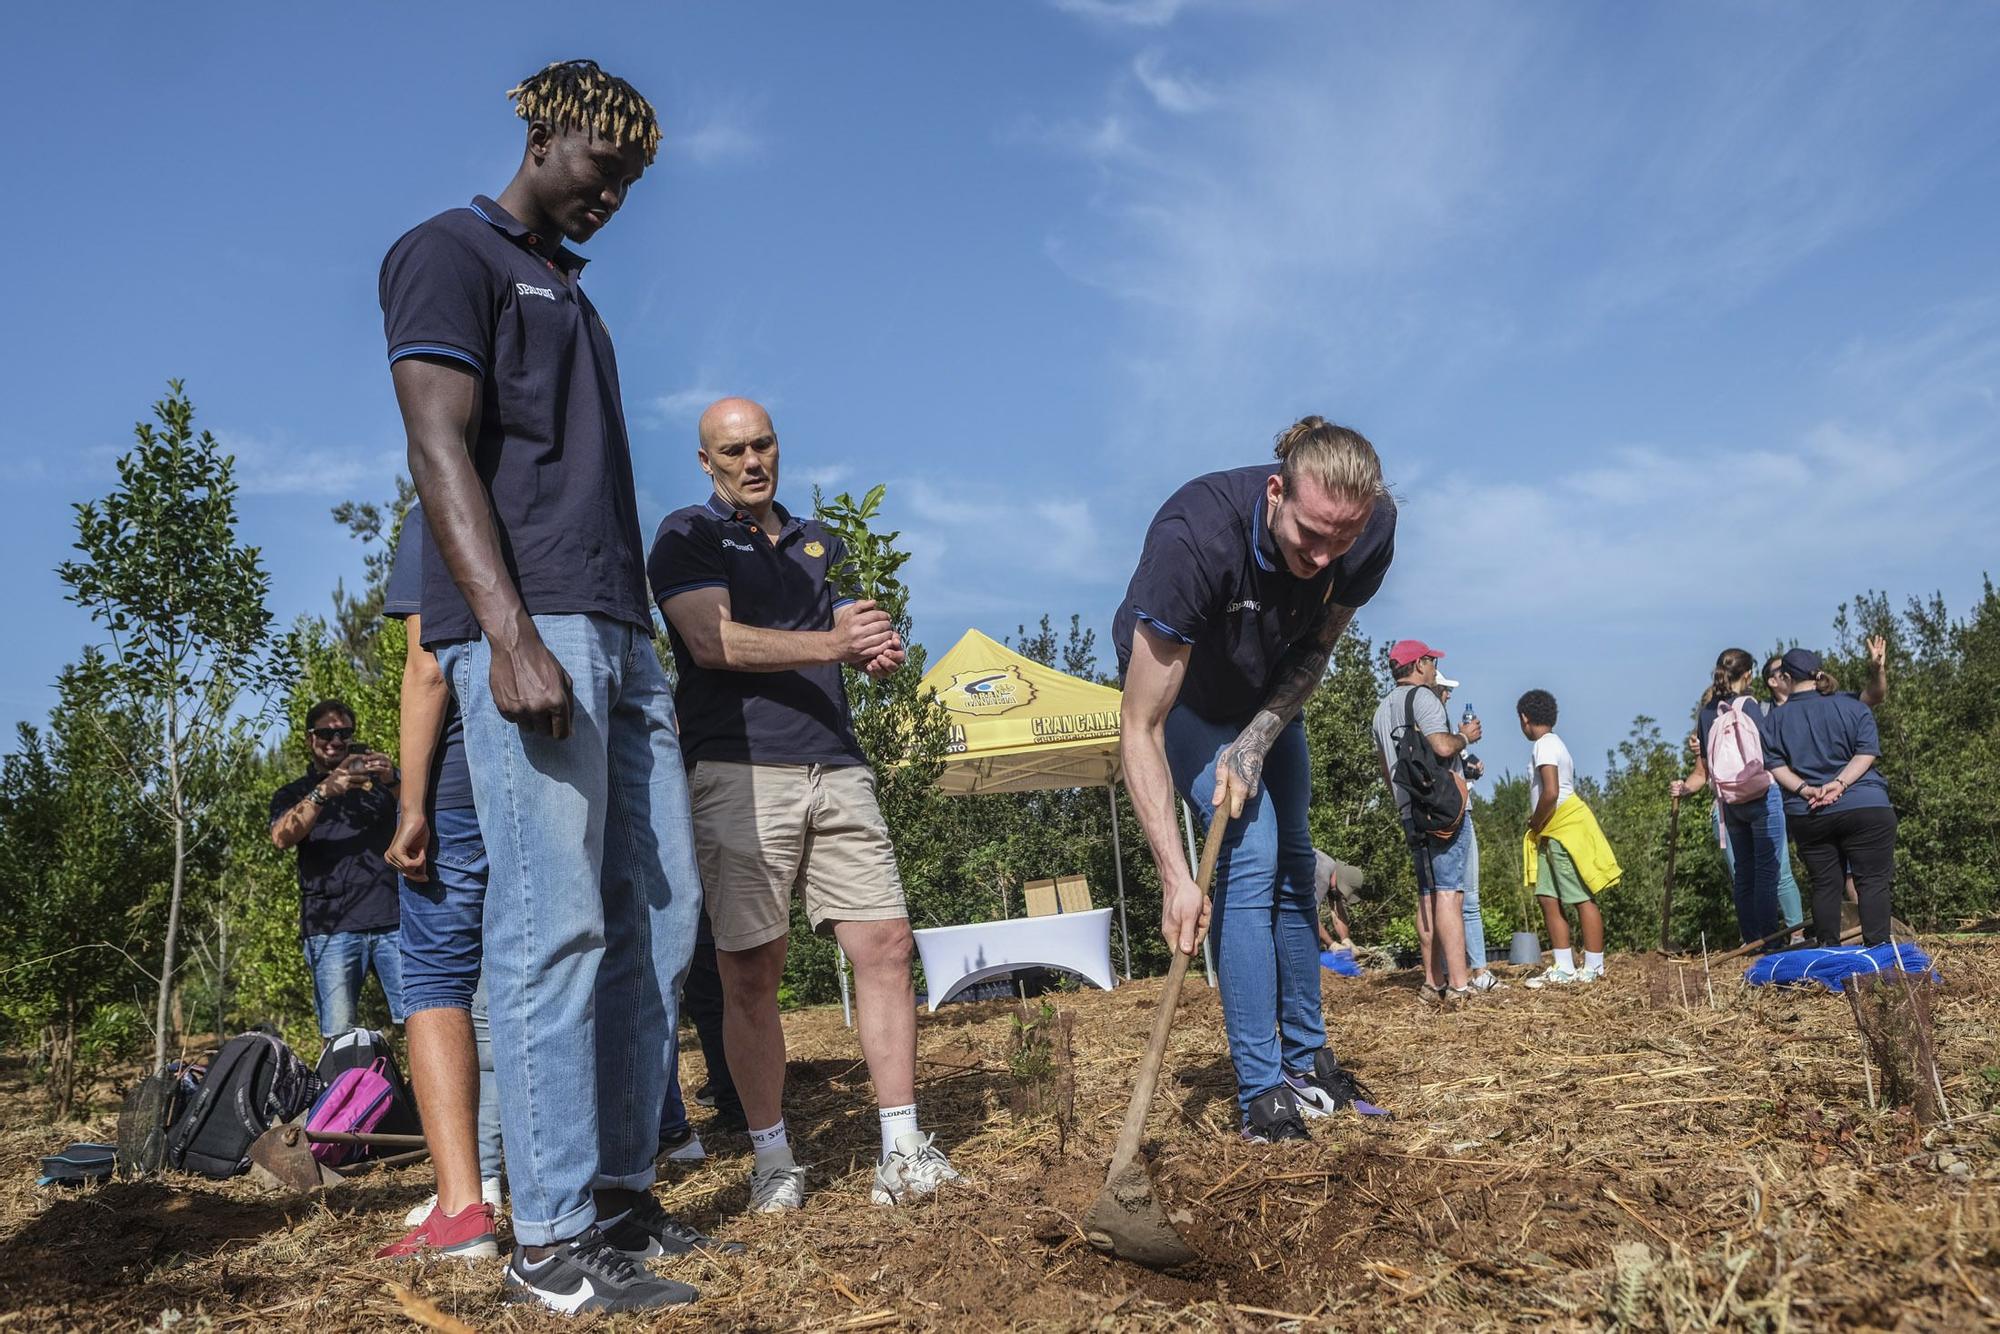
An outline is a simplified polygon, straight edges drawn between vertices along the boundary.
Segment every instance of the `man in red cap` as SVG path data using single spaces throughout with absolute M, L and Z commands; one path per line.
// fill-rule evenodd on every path
M 1442 651 L 1414 638 L 1392 644 L 1389 655 L 1395 685 L 1375 711 L 1372 727 L 1387 782 L 1392 790 L 1414 861 L 1418 890 L 1417 924 L 1426 977 L 1421 993 L 1426 1000 L 1465 999 L 1474 994 L 1469 984 L 1463 913 L 1471 840 L 1467 835 L 1467 794 L 1462 767 L 1462 754 L 1482 734 L 1477 718 L 1466 721 L 1461 731 L 1452 731 L 1445 708 L 1434 687 Z

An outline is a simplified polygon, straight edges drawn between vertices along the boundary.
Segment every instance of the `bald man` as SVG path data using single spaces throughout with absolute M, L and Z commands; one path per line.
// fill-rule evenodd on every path
M 647 566 L 652 588 L 667 622 L 678 673 L 676 697 L 690 785 L 695 841 L 724 993 L 724 1048 L 750 1129 L 753 1152 L 751 1210 L 773 1212 L 803 1207 L 806 1175 L 788 1140 L 782 1115 L 785 1051 L 778 1006 L 795 888 L 801 890 L 812 930 L 832 933 L 854 966 L 859 1039 L 877 1096 L 881 1147 L 870 1199 L 884 1206 L 931 1194 L 958 1175 L 919 1125 L 914 1097 L 915 1003 L 911 974 L 913 939 L 889 833 L 876 801 L 874 778 L 856 738 L 842 674 L 843 665 L 880 677 L 904 666 L 904 647 L 887 614 L 872 601 L 841 598 L 828 582 L 846 554 L 840 539 L 810 517 L 796 517 L 776 502 L 780 448 L 770 417 L 757 403 L 730 397 L 708 407 L 699 423 L 698 461 L 714 486 L 708 501 L 669 514 L 656 534 Z

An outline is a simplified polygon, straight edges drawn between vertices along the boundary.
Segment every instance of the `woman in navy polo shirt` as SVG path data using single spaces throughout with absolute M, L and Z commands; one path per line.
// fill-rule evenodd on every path
M 1213 890 L 1217 977 L 1246 1140 L 1259 1143 L 1308 1138 L 1301 1116 L 1324 1116 L 1349 1105 L 1374 1113 L 1325 1044 L 1317 937 L 1313 850 L 1307 824 L 1312 774 L 1300 712 L 1355 611 L 1377 591 L 1391 561 L 1396 517 L 1373 447 L 1358 432 L 1307 416 L 1278 437 L 1276 462 L 1212 473 L 1181 486 L 1155 516 L 1112 633 L 1123 680 L 1121 751 L 1128 789 L 1163 880 L 1162 934 L 1172 948 L 1191 954 L 1211 920 L 1177 835 L 1173 807 L 1176 791 L 1208 819 L 1218 805 L 1230 811 Z
M 1786 827 L 1811 875 L 1813 930 L 1821 947 L 1839 944 L 1844 865 L 1853 872 L 1865 942 L 1869 946 L 1889 943 L 1891 926 L 1891 883 L 1897 821 L 1885 780 L 1875 765 L 1881 753 L 1874 712 L 1855 695 L 1838 692 L 1816 654 L 1796 647 L 1782 657 L 1780 671 L 1790 689 L 1788 701 L 1765 721 L 1765 757 L 1774 780 L 1785 792 Z

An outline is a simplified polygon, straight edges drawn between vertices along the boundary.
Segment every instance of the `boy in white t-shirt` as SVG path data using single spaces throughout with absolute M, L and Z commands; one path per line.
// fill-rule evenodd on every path
M 1542 907 L 1554 958 L 1552 968 L 1525 984 L 1531 988 L 1593 982 L 1604 972 L 1604 934 L 1601 912 L 1572 854 L 1561 841 L 1542 834 L 1561 805 L 1575 794 L 1573 757 L 1553 729 L 1557 718 L 1557 702 L 1547 690 L 1530 690 L 1516 703 L 1522 732 L 1532 743 L 1530 792 L 1534 801 L 1527 830 L 1539 853 L 1534 891 Z M 1585 952 L 1583 968 L 1575 965 L 1564 905 L 1576 906 Z

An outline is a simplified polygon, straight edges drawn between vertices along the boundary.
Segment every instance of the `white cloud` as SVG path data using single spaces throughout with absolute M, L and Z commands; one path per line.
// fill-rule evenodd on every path
M 1026 614 L 1027 597 L 1038 600 L 1033 614 L 1081 612 L 1090 620 L 1105 618 L 1130 570 L 1110 553 L 1104 541 L 1104 522 L 1085 497 L 1012 492 L 989 486 L 911 478 L 891 483 L 886 502 L 889 526 L 902 531 L 902 542 L 913 555 L 906 571 L 927 642 L 955 636 L 966 624 L 977 624 L 991 633 L 1011 628 Z
M 1051 220 L 1044 250 L 1063 273 L 1127 306 L 1132 332 L 1108 354 L 1128 407 L 1114 449 L 1153 457 L 1163 436 L 1207 440 L 1263 420 L 1273 400 L 1330 403 L 1370 390 L 1418 366 L 1436 383 L 1538 345 L 1554 353 L 1592 346 L 1613 321 L 1738 307 L 1812 256 L 1834 248 L 1923 197 L 2000 123 L 2000 100 L 1984 99 L 1968 121 L 1940 88 L 1966 88 L 2000 42 L 1945 8 L 1934 23 L 1854 11 L 1802 42 L 1795 18 L 1756 10 L 1728 26 L 1728 41 L 1677 13 L 1656 17 L 1645 42 L 1605 52 L 1601 34 L 1564 9 L 1503 12 L 1462 4 L 1435 22 L 1397 22 L 1365 7 L 1305 6 L 1247 16 L 1246 60 L 1200 48 L 1216 79 L 1196 85 L 1179 72 L 1186 54 L 1162 39 L 1108 71 L 1100 101 L 1044 110 L 1019 138 L 1090 163 L 1069 210 Z
M 1169 71 L 1165 66 L 1165 57 L 1159 49 L 1150 49 L 1135 57 L 1132 68 L 1134 75 L 1145 90 L 1162 109 L 1177 114 L 1190 114 L 1206 110 L 1215 104 L 1216 96 L 1211 90 L 1188 76 Z
M 703 384 L 652 397 L 646 400 L 642 408 L 641 419 L 643 424 L 656 429 L 694 424 L 706 408 L 729 392 Z
M 698 168 L 726 166 L 756 159 L 769 150 L 769 139 L 765 127 L 767 107 L 763 96 L 743 90 L 743 86 L 726 84 L 721 86 L 690 86 L 674 90 L 662 111 L 663 153 L 669 163 L 685 161 Z
M 1947 313 L 1902 343 L 1853 348 L 1828 370 L 1829 394 L 1848 399 L 1839 413 L 1804 423 L 1773 444 L 1718 439 L 1694 449 L 1630 443 L 1563 453 L 1601 459 L 1588 467 L 1535 466 L 1517 455 L 1406 481 L 1395 580 L 1405 590 L 1450 587 L 1456 620 L 1491 631 L 1517 621 L 1524 609 L 1543 608 L 1564 639 L 1586 642 L 1592 620 L 1646 619 L 1661 627 L 1721 621 L 1777 623 L 1809 607 L 1819 616 L 1860 589 L 1894 584 L 1917 592 L 1992 544 L 1996 488 L 2000 488 L 2000 409 L 1991 386 L 2000 380 L 2000 310 L 1973 307 Z
M 754 159 L 766 150 L 764 137 L 744 123 L 723 118 L 715 118 L 675 132 L 668 137 L 668 152 L 671 157 L 684 157 L 698 166 L 710 167 Z
M 789 467 L 783 468 L 784 478 L 788 483 L 795 481 L 803 487 L 804 494 L 809 495 L 813 487 L 817 487 L 828 493 L 836 492 L 843 482 L 854 474 L 853 466 L 843 462 L 829 464 L 803 466 L 794 469 Z
M 219 429 L 214 436 L 225 453 L 235 456 L 233 474 L 244 496 L 327 496 L 344 498 L 364 498 L 388 493 L 393 487 L 393 479 L 406 468 L 406 451 L 401 447 L 328 447 L 299 445 L 284 433 L 269 438 Z
M 1050 0 L 1054 7 L 1062 12 L 1103 24 L 1144 28 L 1158 28 L 1168 26 L 1190 4 L 1192 0 Z
M 47 463 L 43 458 L 23 453 L 11 453 L 0 457 L 0 482 L 20 483 L 45 480 L 52 474 Z

